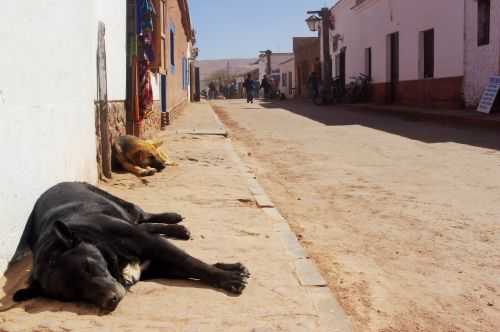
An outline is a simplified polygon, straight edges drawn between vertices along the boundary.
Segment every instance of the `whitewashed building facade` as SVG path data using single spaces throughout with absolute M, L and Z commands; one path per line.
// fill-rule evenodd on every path
M 4 270 L 13 254 L 35 200 L 48 188 L 62 181 L 84 181 L 95 184 L 98 179 L 98 159 L 100 155 L 99 118 L 95 113 L 98 97 L 97 60 L 99 26 L 104 28 L 106 81 L 100 85 L 106 88 L 108 139 L 127 133 L 135 133 L 134 109 L 137 99 L 131 81 L 138 81 L 131 73 L 131 59 L 136 55 L 132 50 L 137 44 L 136 18 L 140 16 L 137 10 L 144 2 L 128 0 L 40 0 L 36 1 L 5 1 L 0 12 L 0 30 L 4 33 L 0 58 L 0 113 L 4 117 L 0 122 L 0 147 L 2 154 L 0 189 L 0 271 Z M 189 101 L 191 48 L 194 41 L 187 0 L 151 0 L 147 2 L 155 7 L 154 25 L 155 61 L 153 70 L 149 75 L 151 82 L 153 109 L 152 116 L 141 120 L 151 134 L 160 129 L 160 116 L 180 108 Z
M 108 98 L 124 100 L 126 91 L 125 68 L 125 46 L 126 2 L 121 0 L 93 1 L 89 0 L 55 1 L 42 0 L 38 1 L 8 1 L 2 4 L 0 15 L 0 31 L 4 32 L 0 62 L 0 112 L 3 118 L 0 122 L 0 147 L 3 156 L 0 168 L 0 210 L 2 214 L 0 222 L 0 270 L 4 270 L 16 247 L 26 221 L 35 201 L 41 193 L 56 183 L 62 181 L 86 181 L 92 183 L 97 182 L 95 121 L 96 81 L 96 57 L 98 26 L 99 21 L 105 22 L 107 39 Z
M 492 0 L 397 0 L 340 0 L 331 10 L 334 26 L 330 33 L 330 43 L 333 65 L 333 75 L 341 77 L 347 82 L 361 73 L 369 75 L 372 80 L 372 98 L 374 102 L 383 103 L 394 102 L 409 105 L 442 108 L 457 108 L 476 105 L 489 77 L 498 73 L 500 69 L 500 21 L 500 1 Z M 478 29 L 488 30 L 489 38 L 488 43 L 478 44 Z M 478 8 L 487 4 L 488 9 L 479 14 Z

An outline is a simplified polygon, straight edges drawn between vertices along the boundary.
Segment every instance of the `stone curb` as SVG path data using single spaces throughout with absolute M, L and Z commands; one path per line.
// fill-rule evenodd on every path
M 299 284 L 308 290 L 308 293 L 314 302 L 319 314 L 322 327 L 327 327 L 329 332 L 347 332 L 352 331 L 352 326 L 349 319 L 331 291 L 327 286 L 327 283 L 321 275 L 315 263 L 310 259 L 286 220 L 276 208 L 256 179 L 256 177 L 247 165 L 244 163 L 235 150 L 231 140 L 228 138 L 225 143 L 224 147 L 232 159 L 238 166 L 241 172 L 247 180 L 248 188 L 254 197 L 258 207 L 274 221 L 273 228 L 275 232 L 279 233 L 288 253 L 294 258 L 295 271 Z M 214 116 L 222 126 L 224 126 L 210 104 L 208 104 Z
M 208 129 L 204 130 L 190 129 L 183 129 L 181 130 L 177 130 L 176 133 L 179 134 L 200 135 L 208 135 L 221 136 L 228 137 L 228 132 L 224 129 Z

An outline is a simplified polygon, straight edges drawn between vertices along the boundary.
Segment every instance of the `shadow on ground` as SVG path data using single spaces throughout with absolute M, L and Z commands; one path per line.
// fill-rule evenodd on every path
M 328 126 L 338 126 L 359 125 L 427 143 L 439 143 L 452 142 L 500 151 L 500 132 L 493 128 L 481 128 L 474 125 L 441 123 L 436 121 L 419 119 L 412 115 L 397 114 L 381 111 L 369 111 L 361 107 L 351 106 L 317 106 L 306 100 L 286 100 L 284 101 L 262 101 L 259 106 L 271 109 L 283 109 L 296 114 L 324 124 Z

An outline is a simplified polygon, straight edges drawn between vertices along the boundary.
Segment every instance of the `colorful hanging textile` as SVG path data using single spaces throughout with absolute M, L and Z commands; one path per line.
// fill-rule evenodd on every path
M 153 38 L 154 20 L 156 13 L 155 9 L 151 0 L 139 0 L 137 3 L 137 29 L 139 44 L 138 78 L 139 80 L 139 114 L 142 120 L 151 113 L 153 105 L 153 94 L 151 80 L 151 64 L 154 60 Z
M 149 62 L 146 60 L 144 60 L 139 63 L 139 80 L 140 78 L 139 86 L 140 118 L 146 118 L 152 112 L 153 102 L 153 93 L 151 81 L 151 72 L 149 68 Z

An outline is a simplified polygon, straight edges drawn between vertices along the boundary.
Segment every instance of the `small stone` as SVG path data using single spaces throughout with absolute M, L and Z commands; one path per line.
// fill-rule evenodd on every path
M 490 306 L 494 306 L 494 303 L 490 302 L 488 302 L 487 305 Z

